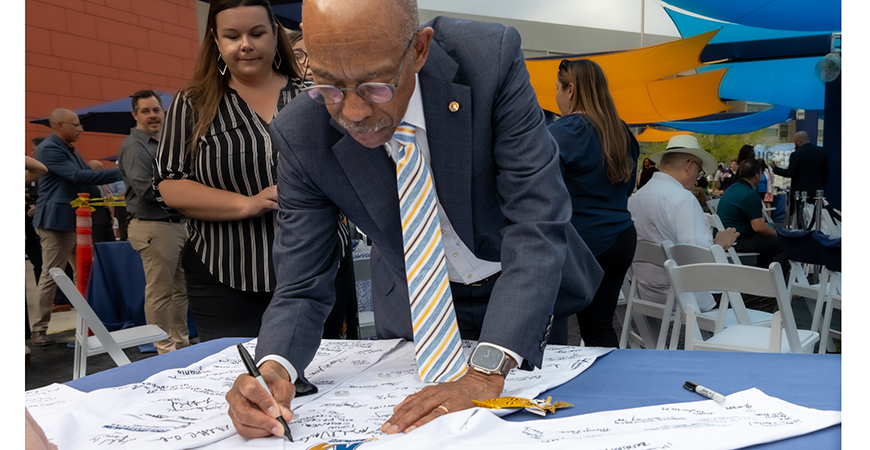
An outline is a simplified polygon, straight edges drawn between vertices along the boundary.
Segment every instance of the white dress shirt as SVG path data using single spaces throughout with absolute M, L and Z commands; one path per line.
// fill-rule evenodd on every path
M 659 243 L 668 240 L 675 244 L 691 244 L 710 248 L 713 244 L 712 235 L 700 204 L 693 194 L 671 176 L 662 172 L 655 172 L 647 184 L 630 197 L 627 205 L 634 221 L 638 239 Z M 638 279 L 638 293 L 640 298 L 665 304 L 671 283 L 663 266 L 654 266 L 650 264 L 633 264 L 633 275 Z M 696 292 L 697 303 L 703 313 L 715 308 L 716 304 L 710 292 Z

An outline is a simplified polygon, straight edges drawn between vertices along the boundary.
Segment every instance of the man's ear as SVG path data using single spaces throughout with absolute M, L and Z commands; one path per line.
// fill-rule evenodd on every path
M 429 46 L 434 35 L 434 30 L 430 27 L 426 27 L 417 31 L 413 47 L 414 67 L 415 73 L 421 70 L 428 56 Z

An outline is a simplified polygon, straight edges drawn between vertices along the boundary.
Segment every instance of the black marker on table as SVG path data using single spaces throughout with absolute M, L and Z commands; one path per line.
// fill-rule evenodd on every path
M 244 364 L 249 374 L 253 377 L 271 394 L 271 392 L 258 370 L 252 358 L 249 353 L 241 343 L 237 344 L 237 348 Z M 279 414 L 276 418 L 284 428 L 284 435 L 293 443 L 293 439 L 288 425 L 279 412 Z
M 690 381 L 686 381 L 683 386 L 687 390 L 694 392 L 711 399 L 719 403 L 723 403 L 726 399 L 723 395 Z

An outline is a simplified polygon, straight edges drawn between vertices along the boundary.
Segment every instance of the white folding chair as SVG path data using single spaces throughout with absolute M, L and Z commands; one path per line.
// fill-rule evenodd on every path
M 626 309 L 622 324 L 622 330 L 620 340 L 620 348 L 626 348 L 627 343 L 633 348 L 647 348 L 664 349 L 666 336 L 671 322 L 674 302 L 673 296 L 669 296 L 665 304 L 642 299 L 638 296 L 638 280 L 634 273 L 634 267 L 638 264 L 651 264 L 661 267 L 668 258 L 663 245 L 643 240 L 638 240 L 632 265 L 629 271 L 631 280 L 629 293 L 626 299 Z M 662 322 L 659 330 L 653 331 L 649 325 L 647 317 L 658 319 Z M 637 328 L 637 332 L 633 331 L 632 324 Z
M 723 250 L 727 252 L 729 258 L 732 263 L 742 265 L 741 257 L 756 257 L 760 254 L 756 252 L 746 252 L 738 253 L 733 246 Z M 721 231 L 725 229 L 720 217 L 716 214 L 709 214 L 705 213 L 708 225 L 712 230 Z
M 745 325 L 770 326 L 773 314 L 762 311 L 747 309 L 739 293 L 727 291 L 722 293 L 719 307 L 706 312 L 695 312 L 699 328 L 714 334 L 729 326 L 738 324 Z M 729 264 L 728 259 L 722 247 L 715 244 L 710 248 L 689 244 L 673 244 L 665 247 L 668 257 L 675 261 L 678 266 L 705 263 L 712 263 Z M 677 348 L 678 340 L 682 323 L 682 318 L 685 314 L 678 303 L 669 348 L 673 350 Z
M 820 338 L 820 343 L 818 353 L 827 353 L 829 337 L 833 337 L 842 340 L 842 335 L 841 330 L 835 330 L 831 328 L 832 313 L 834 308 L 842 311 L 840 281 L 840 272 L 825 271 L 826 278 L 823 282 L 829 285 L 827 290 L 828 294 L 824 315 L 822 322 Z
M 774 222 L 772 218 L 771 213 L 776 209 L 772 207 L 770 208 L 769 208 L 765 206 L 764 205 L 762 201 L 762 209 L 763 217 L 766 223 L 771 224 L 775 223 Z
M 59 268 L 52 268 L 49 273 L 57 285 L 69 300 L 77 313 L 77 323 L 75 340 L 73 380 L 86 375 L 86 363 L 89 356 L 108 353 L 117 366 L 128 365 L 130 361 L 122 349 L 128 348 L 168 338 L 168 334 L 156 325 L 148 324 L 109 332 L 85 299 L 64 272 Z M 88 329 L 94 332 L 94 336 L 88 337 Z
M 835 330 L 831 328 L 833 309 L 836 308 L 842 312 L 841 287 L 842 253 L 841 238 L 816 234 L 812 236 L 822 260 L 823 266 L 820 281 L 820 291 L 826 293 L 826 306 L 824 316 L 822 320 L 819 353 L 825 353 L 829 350 L 836 350 L 835 342 L 830 337 L 832 336 L 842 340 L 842 335 L 839 329 Z M 822 302 L 817 300 L 817 304 Z
M 813 283 L 809 281 L 805 268 L 813 265 L 790 260 L 790 269 L 789 278 L 787 281 L 788 288 L 793 295 L 797 295 L 806 299 L 807 306 L 812 315 L 812 320 L 810 329 L 814 331 L 819 331 L 821 322 L 822 314 L 827 296 L 826 291 L 828 284 L 819 282 Z M 821 270 L 818 276 L 819 280 L 827 279 L 829 275 L 826 268 L 819 266 Z
M 716 214 L 717 212 L 718 204 L 720 200 L 720 199 L 716 198 L 718 199 L 708 199 L 706 203 L 708 207 L 708 209 L 713 213 L 711 214 Z
M 833 218 L 830 213 L 827 209 L 823 209 L 821 213 L 821 222 L 820 231 L 827 235 L 831 236 L 840 237 L 841 233 L 840 223 Z
M 672 260 L 665 262 L 665 268 L 671 281 L 671 287 L 681 308 L 686 311 L 685 350 L 693 350 L 790 353 L 811 353 L 819 339 L 819 333 L 809 330 L 797 330 L 790 302 L 790 294 L 786 287 L 780 265 L 773 262 L 768 269 L 728 264 L 698 264 L 679 266 Z M 780 310 L 771 317 L 771 326 L 733 325 L 725 328 L 705 341 L 702 337 L 697 319 L 698 306 L 692 293 L 707 290 L 733 291 L 776 298 Z

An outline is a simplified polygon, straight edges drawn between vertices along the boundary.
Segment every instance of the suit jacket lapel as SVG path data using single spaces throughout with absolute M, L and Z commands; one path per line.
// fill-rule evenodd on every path
M 470 249 L 474 251 L 473 231 L 471 206 L 472 142 L 472 100 L 470 87 L 452 82 L 458 69 L 458 64 L 446 54 L 434 39 L 430 45 L 427 61 L 419 74 L 433 176 L 439 200 L 457 233 Z M 450 107 L 453 102 L 460 107 L 453 113 Z

